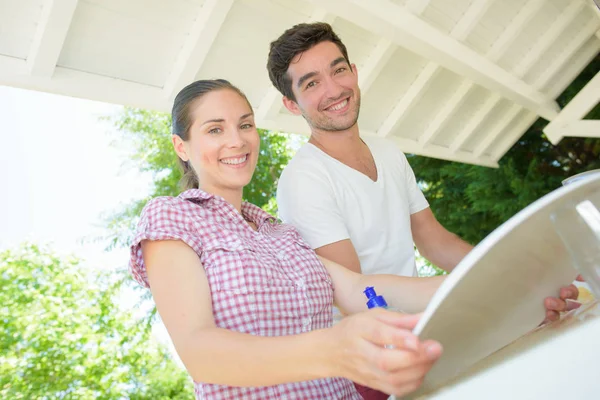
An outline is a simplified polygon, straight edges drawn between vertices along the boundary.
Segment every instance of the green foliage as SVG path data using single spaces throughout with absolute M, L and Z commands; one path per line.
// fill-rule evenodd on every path
M 499 162 L 500 167 L 496 169 L 446 161 L 413 155 L 408 155 L 409 161 L 438 220 L 448 229 L 475 245 L 493 230 L 529 204 L 560 186 L 563 179 L 584 171 L 600 168 L 600 139 L 588 138 L 564 138 L 556 147 L 547 140 L 542 131 L 547 122 L 539 118 L 528 131 L 514 145 Z M 600 57 L 597 57 L 557 100 L 562 107 L 600 70 Z M 600 119 L 600 105 L 585 118 Z
M 47 250 L 34 245 L 25 245 L 18 249 L 0 253 L 0 346 L 0 399 L 190 399 L 193 395 L 193 386 L 186 373 L 173 362 L 164 348 L 154 341 L 148 325 L 142 323 L 130 313 L 119 310 L 115 302 L 121 281 L 109 278 L 107 274 L 87 274 L 79 260 L 74 258 L 60 257 Z
M 108 216 L 106 221 L 113 247 L 126 247 L 132 238 L 139 215 L 148 200 L 157 196 L 175 196 L 180 193 L 179 182 L 181 175 L 176 156 L 171 144 L 171 118 L 169 114 L 126 107 L 120 115 L 109 119 L 122 135 L 115 144 L 131 148 L 132 156 L 127 165 L 152 175 L 153 187 L 150 194 L 127 205 L 123 209 Z M 277 211 L 274 199 L 278 177 L 291 158 L 292 153 L 288 144 L 289 139 L 288 135 L 263 130 L 259 130 L 261 141 L 260 157 L 252 180 L 244 191 L 244 199 L 275 215 Z

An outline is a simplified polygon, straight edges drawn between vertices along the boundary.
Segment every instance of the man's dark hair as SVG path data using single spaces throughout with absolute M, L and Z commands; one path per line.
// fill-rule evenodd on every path
M 288 73 L 289 66 L 294 57 L 322 42 L 329 41 L 333 43 L 337 46 L 348 63 L 350 65 L 346 47 L 329 24 L 321 22 L 314 23 L 302 23 L 294 26 L 286 31 L 276 40 L 271 43 L 267 66 L 270 79 L 273 85 L 285 96 L 290 99 L 295 101 L 295 97 L 292 91 L 292 83 Z

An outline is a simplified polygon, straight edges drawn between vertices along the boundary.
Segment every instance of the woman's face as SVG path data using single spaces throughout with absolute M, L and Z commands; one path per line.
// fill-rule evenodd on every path
M 189 110 L 192 123 L 189 133 L 189 139 L 185 142 L 175 135 L 173 139 L 176 152 L 185 161 L 189 161 L 197 175 L 200 183 L 200 188 L 207 192 L 223 196 L 227 192 L 240 191 L 250 182 L 256 166 L 259 152 L 260 141 L 258 133 L 254 124 L 254 115 L 246 100 L 233 90 L 227 89 L 219 89 L 211 92 L 194 101 Z

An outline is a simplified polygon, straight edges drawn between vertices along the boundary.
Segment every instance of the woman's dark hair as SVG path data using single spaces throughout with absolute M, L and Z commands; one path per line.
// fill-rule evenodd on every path
M 207 94 L 214 91 L 228 89 L 234 91 L 245 99 L 251 109 L 252 109 L 245 95 L 240 89 L 233 85 L 229 81 L 222 79 L 217 79 L 213 80 L 199 80 L 192 83 L 183 88 L 177 95 L 174 101 L 172 112 L 172 134 L 177 135 L 184 141 L 189 140 L 189 131 L 193 123 L 190 113 L 190 109 L 193 103 Z M 180 183 L 182 190 L 185 190 L 199 187 L 198 177 L 189 162 L 184 161 L 178 157 L 179 163 L 183 173 Z
M 338 48 L 348 63 L 350 63 L 346 47 L 329 24 L 321 22 L 315 23 L 302 23 L 294 26 L 286 31 L 276 40 L 271 43 L 267 66 L 270 79 L 273 85 L 286 97 L 295 101 L 295 97 L 292 90 L 292 83 L 288 73 L 288 69 L 291 62 L 295 56 L 305 51 L 322 42 L 328 41 L 334 43 Z

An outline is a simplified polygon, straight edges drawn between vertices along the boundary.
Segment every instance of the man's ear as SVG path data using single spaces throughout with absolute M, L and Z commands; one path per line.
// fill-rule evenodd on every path
M 353 63 L 350 65 L 353 73 L 358 76 L 358 73 L 356 65 Z
M 302 113 L 297 103 L 294 101 L 284 96 L 282 100 L 283 100 L 283 103 L 287 110 L 289 110 L 292 114 L 297 115 L 301 115 Z
M 189 159 L 187 153 L 185 144 L 183 140 L 180 136 L 176 135 L 172 135 L 172 141 L 174 149 L 178 156 L 186 163 Z

